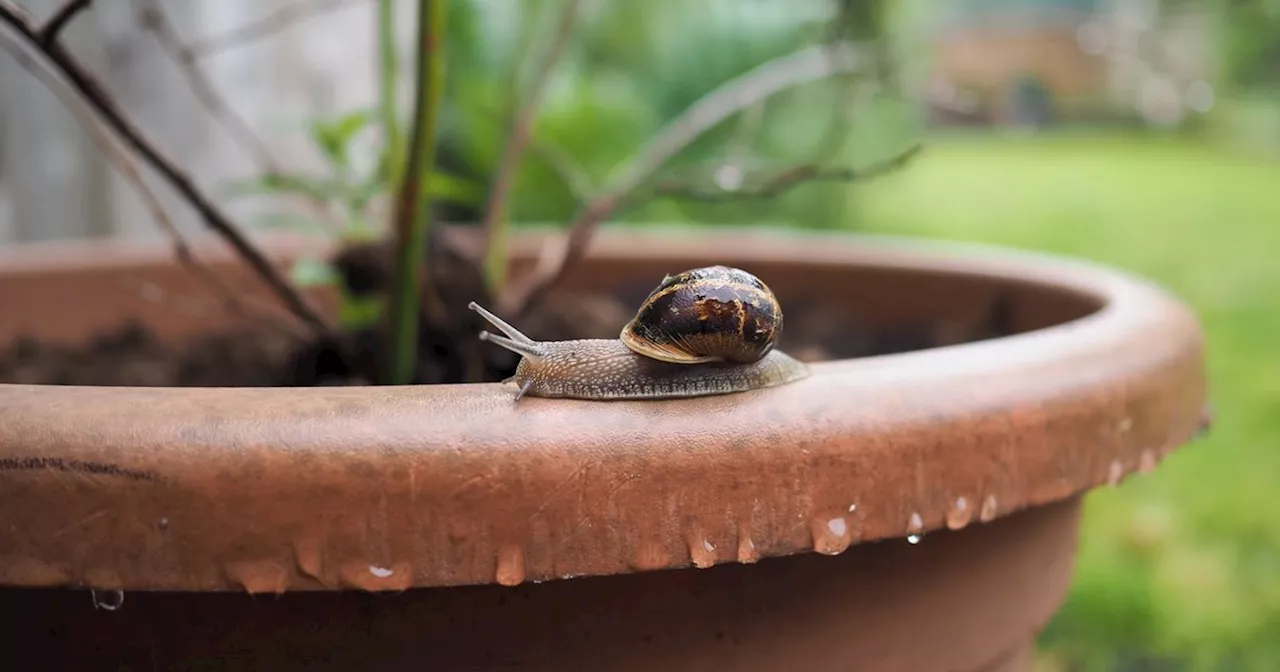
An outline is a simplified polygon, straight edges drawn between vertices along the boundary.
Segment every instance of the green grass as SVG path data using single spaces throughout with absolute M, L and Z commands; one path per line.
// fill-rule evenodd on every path
M 1077 574 L 1067 603 L 1041 640 L 1051 670 L 1280 670 L 1280 372 L 1280 165 L 1179 139 L 1073 136 L 1042 138 L 949 138 L 935 140 L 908 170 L 862 186 L 855 194 L 860 220 L 869 231 L 984 242 L 1072 255 L 1135 271 L 1165 285 L 1199 313 L 1207 334 L 1211 397 L 1218 415 L 1210 436 L 1175 452 L 1156 472 L 1090 495 Z

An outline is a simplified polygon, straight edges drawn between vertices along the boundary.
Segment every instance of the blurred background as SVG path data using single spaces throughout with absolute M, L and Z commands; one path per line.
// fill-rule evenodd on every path
M 780 169 L 817 160 L 856 168 L 891 157 L 916 141 L 925 149 L 902 169 L 865 182 L 832 180 L 800 185 L 772 199 L 717 203 L 657 198 L 624 215 L 633 222 L 787 226 L 983 242 L 1072 255 L 1132 270 L 1165 285 L 1195 308 L 1207 329 L 1216 424 L 1208 438 L 1175 454 L 1155 473 L 1091 495 L 1076 577 L 1068 602 L 1043 636 L 1039 670 L 1280 670 L 1280 304 L 1280 60 L 1280 0 L 705 0 L 635 0 L 623 2 L 584 1 L 569 44 L 547 88 L 533 143 L 516 182 L 509 212 L 517 226 L 564 223 L 578 203 L 672 118 L 724 81 L 825 39 L 853 44 L 852 76 L 799 87 L 735 117 L 681 154 L 662 175 L 705 194 L 741 191 Z M 380 61 L 411 68 L 414 2 L 398 2 L 392 51 L 383 53 L 375 0 L 212 0 L 166 3 L 166 23 L 146 19 L 146 2 L 109 0 L 76 18 L 64 37 L 150 137 L 250 228 L 341 235 L 381 221 L 372 190 Z M 132 188 L 120 178 L 62 101 L 26 71 L 7 43 L 0 57 L 0 243 L 78 237 L 154 238 L 163 235 Z M 450 13 L 447 97 L 441 137 L 441 215 L 461 222 L 477 219 L 505 138 L 507 95 L 530 76 L 527 50 L 553 32 L 559 1 L 456 0 Z M 197 220 L 152 174 L 146 175 L 185 230 L 198 230 Z M 22 6 L 43 21 L 60 2 L 28 0 Z M 407 109 L 409 79 L 401 77 L 399 95 Z

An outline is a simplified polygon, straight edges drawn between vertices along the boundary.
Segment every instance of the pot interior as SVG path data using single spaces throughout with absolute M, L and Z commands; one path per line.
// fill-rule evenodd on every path
M 784 309 L 785 321 L 779 346 L 806 360 L 847 358 L 916 350 L 1037 330 L 1082 318 L 1103 308 L 1104 300 L 1081 289 L 1008 270 L 999 272 L 975 263 L 936 263 L 878 258 L 873 250 L 814 260 L 804 245 L 783 245 L 775 250 L 769 242 L 754 242 L 737 247 L 720 243 L 737 235 L 712 233 L 713 243 L 671 243 L 658 237 L 654 246 L 630 244 L 624 239 L 608 238 L 563 279 L 563 290 L 577 293 L 602 292 L 616 296 L 630 312 L 667 273 L 717 263 L 741 267 L 759 276 L 775 291 Z M 59 248 L 21 260 L 14 251 L 0 257 L 0 351 L 21 337 L 68 344 L 84 343 L 130 324 L 142 324 L 163 339 L 174 340 L 212 329 L 244 328 L 246 320 L 226 308 L 204 279 L 176 264 L 162 245 L 149 251 L 85 248 Z M 272 296 L 244 266 L 215 248 L 206 263 L 238 297 L 283 318 L 284 314 Z M 323 253 L 317 243 L 291 243 L 270 249 L 284 261 Z M 514 246 L 513 276 L 527 269 L 539 246 L 531 239 Z M 308 294 L 331 313 L 337 305 L 332 292 L 313 288 Z
M 1031 277 L 1013 277 L 992 272 L 967 272 L 956 268 L 801 260 L 790 258 L 771 260 L 755 255 L 739 258 L 724 254 L 713 256 L 688 255 L 676 259 L 594 258 L 586 260 L 563 280 L 565 289 L 578 292 L 603 291 L 619 296 L 625 306 L 638 306 L 663 277 L 693 267 L 720 263 L 745 268 L 766 282 L 784 307 L 784 327 L 779 346 L 807 359 L 849 358 L 909 351 L 1022 333 L 1064 324 L 1091 315 L 1106 306 L 1103 298 L 1070 286 L 1053 284 Z M 806 356 L 821 347 L 823 356 Z

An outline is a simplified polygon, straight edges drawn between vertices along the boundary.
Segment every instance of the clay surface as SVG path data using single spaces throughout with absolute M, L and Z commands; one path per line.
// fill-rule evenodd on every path
M 899 539 L 861 545 L 835 557 L 807 554 L 700 570 L 666 571 L 521 585 L 408 590 L 400 593 L 292 593 L 273 598 L 240 594 L 98 593 L 99 606 L 87 591 L 0 590 L 0 609 L 15 616 L 0 633 L 0 646 L 48 669 L 351 670 L 490 670 L 634 672 L 657 670 L 692 672 L 805 670 L 809 672 L 1023 672 L 1029 669 L 1033 638 L 1060 603 L 1071 576 L 1080 500 L 1074 498 L 954 532 L 934 532 L 915 544 Z
M 1028 507 L 1054 503 L 1151 467 L 1197 432 L 1205 396 L 1201 332 L 1182 304 L 1144 282 L 1104 269 L 1039 256 L 843 237 L 758 235 L 721 231 L 695 234 L 609 232 L 567 281 L 644 295 L 664 272 L 719 262 L 747 268 L 770 283 L 787 307 L 807 301 L 856 305 L 868 321 L 890 328 L 925 314 L 958 326 L 1004 301 L 1013 336 L 904 353 L 815 363 L 812 377 L 787 386 L 736 395 L 665 402 L 592 402 L 514 398 L 514 388 L 493 384 L 358 388 L 123 388 L 0 384 L 0 515 L 11 531 L 0 539 L 0 583 L 17 586 L 78 586 L 98 589 L 277 592 L 345 588 L 376 590 L 537 581 L 738 563 L 813 552 L 839 554 L 855 544 L 982 525 Z M 86 294 L 86 283 L 151 270 L 181 284 L 173 267 L 100 255 L 65 267 L 98 270 L 73 276 L 32 260 L 0 264 L 0 335 L 16 333 L 21 307 Z M 202 324 L 122 295 L 83 303 L 38 325 L 48 337 L 72 335 L 132 315 L 173 336 L 198 332 Z M 538 242 L 517 241 L 524 265 Z

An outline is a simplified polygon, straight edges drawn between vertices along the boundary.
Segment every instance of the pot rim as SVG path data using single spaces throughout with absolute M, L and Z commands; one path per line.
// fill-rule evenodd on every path
M 665 259 L 674 265 L 704 262 L 707 249 L 730 249 L 733 261 L 952 273 L 1049 286 L 1098 300 L 1102 309 L 1075 321 L 995 339 L 902 353 L 812 364 L 813 376 L 790 385 L 740 394 L 687 400 L 598 402 L 526 398 L 515 404 L 513 387 L 496 384 L 339 388 L 151 388 L 0 385 L 0 515 L 16 532 L 0 540 L 0 585 L 80 585 L 99 589 L 275 592 L 324 589 L 399 590 L 412 587 L 539 581 L 740 562 L 805 552 L 838 553 L 863 542 L 906 538 L 913 543 L 933 532 L 979 524 L 1146 471 L 1198 433 L 1206 395 L 1201 328 L 1184 305 L 1155 285 L 1131 274 L 1078 260 L 989 246 L 848 233 L 612 226 L 602 229 L 589 252 L 594 259 Z M 522 233 L 511 242 L 516 256 L 533 254 L 541 236 Z M 6 274 L 50 267 L 3 263 Z

